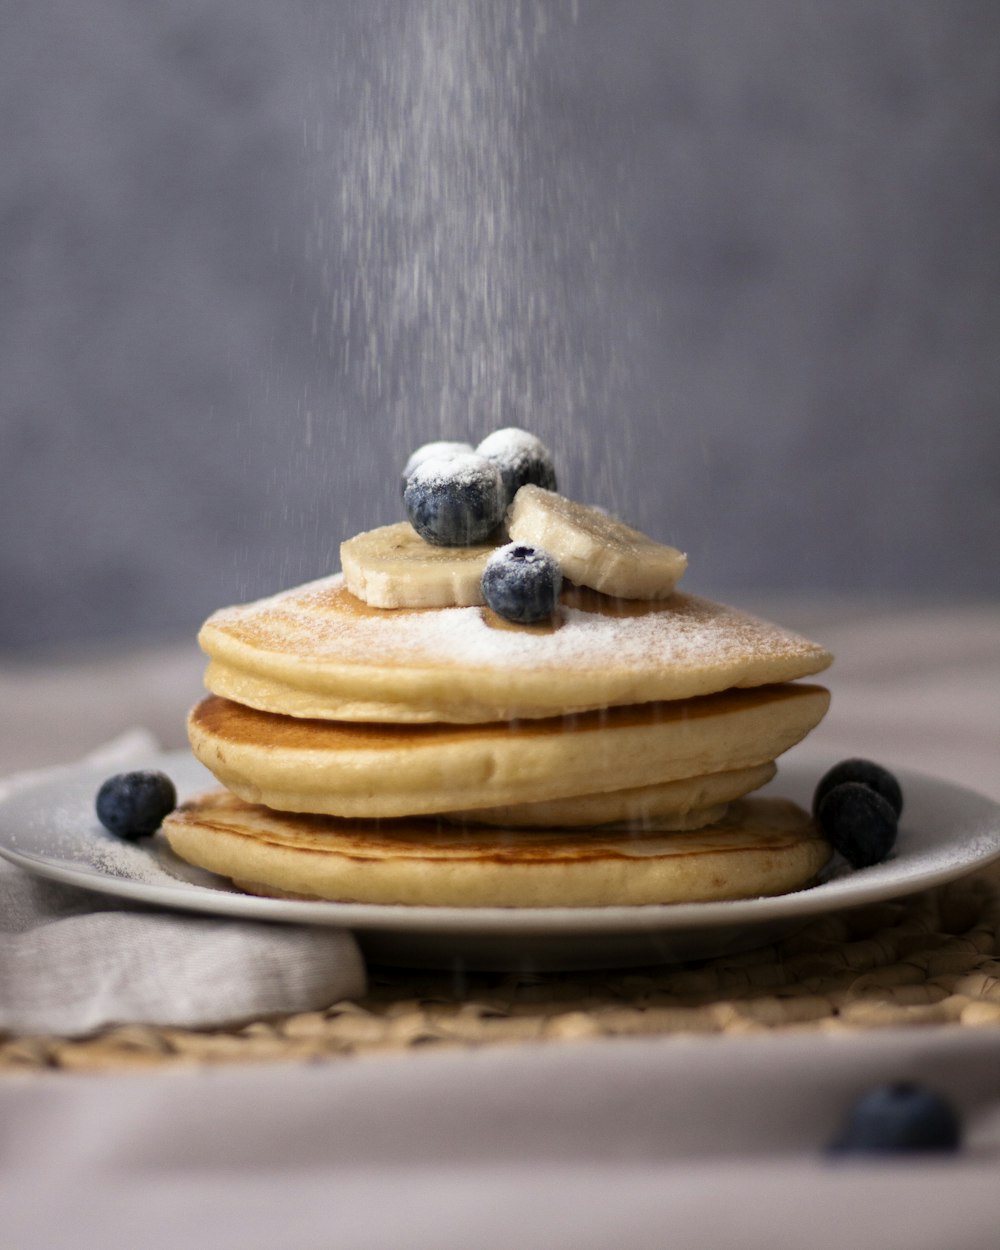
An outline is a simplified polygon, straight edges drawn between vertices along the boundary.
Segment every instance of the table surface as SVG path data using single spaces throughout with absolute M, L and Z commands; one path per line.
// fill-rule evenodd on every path
M 985 875 L 889 910 L 861 912 L 833 937 L 716 966 L 593 977 L 581 996 L 579 978 L 450 982 L 376 974 L 368 1003 L 233 1031 L 188 1035 L 164 1063 L 163 1036 L 138 1028 L 66 1046 L 57 1039 L 7 1039 L 26 1050 L 0 1078 L 0 1121 L 7 1126 L 0 1217 L 17 1247 L 102 1244 L 125 1231 L 141 1245 L 328 1245 L 331 1226 L 352 1232 L 345 1244 L 380 1246 L 662 1245 L 668 1227 L 672 1246 L 953 1246 L 989 1245 L 1000 1202 L 993 1194 L 1000 1141 L 1000 877 Z M 834 652 L 832 711 L 803 748 L 826 756 L 865 755 L 954 781 L 1000 800 L 1000 605 L 888 605 L 787 602 L 752 606 L 826 643 Z M 70 761 L 133 725 L 147 727 L 166 747 L 182 745 L 184 710 L 199 696 L 202 659 L 192 644 L 0 664 L 0 773 Z M 903 1075 L 943 1087 L 961 1105 L 970 1136 L 961 1159 L 863 1168 L 830 1166 L 820 1153 L 848 1099 L 868 1085 Z M 852 991 L 854 1008 L 825 1028 L 822 1003 Z M 61 1044 L 75 1074 L 38 1072 Z M 807 994 L 804 972 L 824 941 L 826 953 Z M 40 1208 L 33 1180 L 42 1171 L 51 1184 Z M 843 962 L 838 983 L 828 955 L 834 947 Z

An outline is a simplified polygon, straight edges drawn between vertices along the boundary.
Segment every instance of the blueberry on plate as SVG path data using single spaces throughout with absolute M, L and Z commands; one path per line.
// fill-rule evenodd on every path
M 438 546 L 471 546 L 487 542 L 500 526 L 506 507 L 501 474 L 495 462 L 475 453 L 464 453 L 445 458 L 432 456 L 419 464 L 409 478 L 403 495 L 409 521 L 424 540 Z
M 845 782 L 856 782 L 867 785 L 892 805 L 897 817 L 901 815 L 903 807 L 903 798 L 900 784 L 894 775 L 882 766 L 869 760 L 860 758 L 850 758 L 842 761 L 834 766 L 823 775 L 816 787 L 813 800 L 813 815 L 818 814 L 820 804 L 827 793 L 836 786 Z
M 888 1154 L 922 1152 L 956 1152 L 961 1146 L 962 1126 L 958 1112 L 943 1095 L 912 1082 L 896 1082 L 870 1090 L 854 1104 L 841 1131 L 828 1148 L 830 1154 Z
M 859 782 L 842 782 L 828 791 L 820 802 L 816 818 L 823 835 L 854 869 L 868 867 L 886 860 L 895 843 L 898 830 L 898 818 L 891 804 L 869 786 Z
M 519 488 L 524 485 L 531 484 L 554 491 L 558 488 L 552 456 L 540 439 L 525 430 L 515 427 L 508 427 L 489 434 L 476 448 L 477 453 L 496 462 L 502 473 L 507 505 L 511 503 Z
M 101 824 L 110 832 L 122 838 L 133 839 L 151 836 L 159 827 L 164 817 L 176 808 L 177 798 L 173 782 L 163 772 L 147 770 L 117 774 L 109 778 L 101 785 L 96 798 L 96 812 Z
M 495 551 L 484 567 L 481 579 L 481 588 L 486 603 L 499 617 L 517 624 L 533 624 L 549 619 L 558 604 L 562 578 L 558 563 L 550 554 L 540 548 L 511 543 Z
M 430 458 L 451 458 L 457 455 L 472 453 L 473 449 L 470 443 L 444 440 L 438 440 L 421 445 L 410 456 L 401 474 L 400 486 L 401 494 L 405 491 L 407 481 L 419 464 Z

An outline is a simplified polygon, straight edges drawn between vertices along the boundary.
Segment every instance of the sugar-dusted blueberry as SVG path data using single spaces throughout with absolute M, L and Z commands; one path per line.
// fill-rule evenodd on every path
M 820 804 L 827 793 L 834 787 L 845 782 L 856 782 L 867 785 L 889 802 L 899 818 L 903 808 L 903 797 L 900 785 L 896 777 L 884 767 L 872 761 L 861 758 L 848 758 L 836 764 L 823 775 L 816 787 L 813 799 L 813 815 L 818 814 Z
M 841 782 L 828 791 L 820 802 L 816 818 L 824 835 L 834 848 L 855 868 L 868 867 L 881 862 L 888 856 L 895 843 L 898 830 L 898 818 L 890 803 L 870 787 L 861 782 Z
M 511 543 L 497 549 L 487 561 L 482 573 L 481 586 L 485 603 L 501 618 L 519 624 L 532 624 L 550 618 L 558 603 L 562 579 L 560 568 L 554 557 L 540 548 Z
M 913 1082 L 901 1081 L 872 1089 L 854 1103 L 840 1133 L 829 1146 L 830 1154 L 892 1154 L 904 1152 L 955 1152 L 961 1147 L 962 1127 L 960 1116 L 949 1100 L 939 1093 Z
M 445 459 L 452 458 L 457 455 L 472 453 L 474 449 L 471 444 L 465 442 L 442 440 L 438 440 L 421 445 L 411 454 L 401 473 L 400 486 L 401 495 L 405 490 L 406 484 L 415 469 L 427 459 L 436 458 Z
M 427 542 L 440 546 L 472 546 L 490 541 L 502 521 L 506 507 L 501 474 L 495 462 L 475 453 L 464 453 L 445 458 L 432 457 L 425 460 L 411 473 L 404 492 L 404 501 L 410 523 Z
M 99 788 L 96 799 L 96 813 L 102 825 L 110 832 L 123 838 L 132 839 L 150 836 L 158 829 L 164 817 L 176 807 L 177 799 L 174 784 L 164 773 L 152 769 L 117 774 L 108 778 Z
M 501 470 L 508 506 L 521 486 L 531 484 L 553 491 L 557 489 L 557 480 L 552 456 L 540 439 L 525 430 L 515 427 L 507 427 L 494 432 L 481 441 L 476 449 L 477 453 L 495 461 Z

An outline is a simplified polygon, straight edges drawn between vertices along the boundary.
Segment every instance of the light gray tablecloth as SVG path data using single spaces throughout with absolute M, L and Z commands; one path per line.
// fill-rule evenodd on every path
M 1000 1221 L 1000 1033 L 935 1027 L 901 1032 L 601 1041 L 352 1061 L 305 1069 L 291 1066 L 104 1077 L 36 1076 L 0 1080 L 0 1230 L 16 1250 L 129 1242 L 145 1247 L 210 1246 L 213 1250 L 351 1247 L 596 1249 L 608 1246 L 764 1250 L 872 1247 L 881 1250 L 993 1250 Z M 799 752 L 817 760 L 860 754 L 940 776 L 1000 798 L 1000 607 L 872 612 L 836 606 L 774 614 L 829 644 L 838 657 L 828 679 L 835 698 L 829 717 Z M 820 1155 L 851 1098 L 872 1084 L 899 1078 L 924 1079 L 957 1100 L 968 1128 L 968 1146 L 957 1159 L 833 1166 Z M 57 717 L 37 711 L 30 672 L 0 673 L 0 699 L 15 686 L 24 718 L 0 736 L 0 749 L 21 766 L 71 758 L 143 717 L 141 680 L 124 694 L 88 681 L 85 667 L 68 667 Z M 171 652 L 163 661 L 195 673 L 200 662 Z M 160 689 L 153 720 L 170 717 L 170 693 Z M 43 704 L 53 677 L 38 676 Z
M 610 1250 L 723 1250 L 859 1250 L 994 1250 L 1000 1216 L 1000 1047 L 995 1035 L 926 1030 L 846 1038 L 785 1036 L 604 1042 L 347 1062 L 310 1069 L 289 1066 L 115 1077 L 33 1077 L 0 1084 L 3 1136 L 0 1225 L 4 1245 L 23 1250 L 130 1245 L 152 1250 L 204 1247 L 214 1250 L 400 1250 Z M 969 1143 L 961 1158 L 832 1164 L 821 1153 L 848 1102 L 862 1089 L 902 1075 L 934 1084 L 958 1101 L 968 1123 Z

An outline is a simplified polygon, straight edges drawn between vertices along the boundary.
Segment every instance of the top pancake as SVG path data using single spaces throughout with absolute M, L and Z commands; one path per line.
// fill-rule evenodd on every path
M 568 714 L 628 704 L 685 699 L 729 689 L 785 682 L 821 672 L 833 659 L 824 648 L 780 627 L 705 599 L 678 593 L 663 601 L 619 600 L 574 587 L 565 593 L 553 628 L 505 626 L 480 607 L 387 610 L 370 607 L 348 592 L 340 573 L 250 604 L 222 609 L 209 617 L 198 637 L 210 660 L 205 682 L 210 692 L 253 708 L 294 716 L 347 721 L 477 723 Z

